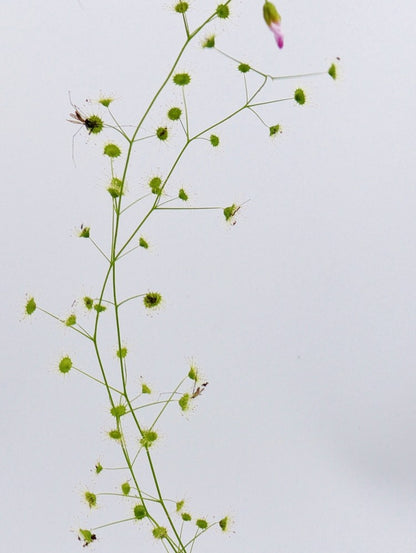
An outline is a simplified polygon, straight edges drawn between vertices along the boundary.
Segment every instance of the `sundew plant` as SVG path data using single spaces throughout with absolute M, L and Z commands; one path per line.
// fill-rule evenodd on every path
M 138 252 L 146 253 L 151 244 L 145 232 L 146 226 L 155 213 L 164 210 L 211 210 L 214 217 L 216 211 L 231 226 L 236 225 L 242 205 L 232 199 L 225 205 L 218 206 L 213 197 L 213 205 L 190 206 L 189 190 L 176 184 L 174 176 L 179 163 L 187 163 L 187 155 L 197 141 L 205 140 L 206 150 L 220 146 L 222 125 L 232 123 L 244 112 L 250 113 L 265 130 L 264 141 L 274 139 L 283 131 L 278 120 L 280 102 L 291 102 L 303 105 L 308 101 L 303 88 L 295 87 L 290 97 L 277 97 L 278 82 L 285 79 L 309 77 L 323 75 L 336 80 L 336 63 L 319 71 L 302 75 L 286 75 L 271 74 L 261 67 L 252 67 L 236 54 L 223 51 L 213 29 L 214 22 L 222 21 L 225 25 L 231 14 L 233 0 L 212 6 L 212 14 L 192 26 L 188 17 L 190 10 L 197 12 L 199 1 L 195 0 L 191 6 L 186 2 L 178 2 L 173 7 L 171 17 L 180 18 L 183 24 L 183 43 L 176 55 L 172 55 L 170 69 L 135 122 L 127 124 L 120 122 L 113 107 L 115 103 L 113 97 L 103 95 L 97 101 L 96 110 L 90 101 L 87 108 L 80 108 L 74 103 L 68 120 L 79 126 L 79 132 L 99 138 L 103 135 L 102 152 L 108 161 L 108 180 L 106 188 L 109 213 L 109 241 L 100 240 L 88 225 L 81 225 L 78 235 L 80 239 L 89 241 L 98 258 L 105 266 L 101 284 L 94 295 L 83 297 L 72 307 L 65 319 L 55 315 L 34 297 L 28 297 L 25 309 L 27 317 L 39 310 L 74 333 L 92 351 L 96 361 L 95 367 L 86 366 L 69 353 L 56 360 L 59 373 L 89 379 L 106 398 L 112 422 L 106 431 L 109 440 L 115 443 L 119 452 L 117 470 L 120 477 L 117 491 L 105 489 L 107 472 L 115 467 L 101 459 L 94 467 L 100 489 L 84 490 L 84 499 L 91 509 L 102 501 L 111 502 L 118 496 L 124 500 L 125 516 L 122 520 L 109 520 L 104 524 L 78 528 L 78 539 L 84 548 L 99 539 L 105 540 L 105 528 L 110 525 L 138 524 L 167 550 L 176 553 L 190 553 L 204 533 L 215 527 L 222 533 L 229 528 L 229 515 L 224 512 L 203 519 L 194 514 L 182 498 L 166 497 L 160 481 L 156 457 L 164 454 L 163 448 L 156 448 L 164 418 L 174 409 L 187 413 L 203 396 L 207 399 L 207 382 L 195 362 L 190 362 L 181 375 L 174 375 L 178 382 L 168 394 L 152 394 L 152 372 L 142 375 L 139 358 L 130 359 L 127 337 L 132 334 L 124 316 L 125 307 L 135 301 L 144 312 L 155 312 L 163 303 L 163 290 L 148 288 L 146 283 L 131 296 L 125 295 L 121 267 L 127 260 L 134 264 Z M 191 42 L 197 42 L 204 53 L 226 59 L 240 75 L 242 94 L 236 95 L 235 108 L 201 128 L 195 128 L 188 100 L 192 95 L 192 72 L 183 70 L 183 58 Z M 138 175 L 134 160 L 140 157 L 143 145 L 153 141 L 156 147 L 171 140 L 174 129 L 176 138 L 171 147 L 175 152 L 169 168 L 161 173 L 156 167 L 153 175 Z M 262 14 L 259 8 L 253 9 L 252 17 L 262 18 L 272 33 L 270 45 L 280 57 L 284 52 L 284 29 L 279 12 L 271 2 L 265 1 Z M 126 185 L 137 179 L 146 180 L 146 190 L 140 194 Z M 147 319 L 138 315 L 134 336 L 141 336 Z M 167 109 L 161 100 L 162 94 L 177 98 Z M 156 117 L 162 122 L 149 134 L 148 127 Z M 109 344 L 115 346 L 115 357 L 107 361 Z M 216 87 L 223 86 L 223 94 L 228 94 L 228 83 L 216 81 Z M 86 324 L 81 319 L 79 310 L 88 315 Z M 273 98 L 263 96 L 266 91 Z

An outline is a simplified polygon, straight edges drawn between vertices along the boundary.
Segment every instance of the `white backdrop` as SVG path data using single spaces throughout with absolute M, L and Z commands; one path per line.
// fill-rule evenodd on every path
M 214 152 L 199 144 L 178 170 L 177 184 L 184 184 L 195 204 L 227 205 L 247 200 L 235 227 L 226 226 L 220 213 L 156 214 L 144 233 L 154 247 L 132 258 L 124 275 L 130 291 L 160 290 L 167 301 L 152 318 L 131 310 L 127 341 L 141 374 L 162 392 L 173 388 L 194 358 L 210 382 L 194 413 L 165 419 L 160 426 L 162 438 L 154 453 L 168 495 L 186 498 L 195 514 L 203 516 L 230 514 L 236 523 L 227 538 L 214 531 L 198 544 L 198 551 L 317 553 L 413 553 L 416 547 L 415 344 L 415 249 L 414 120 L 414 3 L 407 0 L 397 9 L 384 0 L 346 5 L 338 0 L 279 2 L 286 45 L 280 52 L 261 17 L 262 1 L 232 2 L 232 18 L 216 27 L 218 47 L 267 72 L 285 74 L 327 69 L 336 56 L 342 57 L 338 82 L 325 78 L 275 83 L 267 94 L 278 98 L 302 84 L 311 100 L 304 107 L 278 104 L 262 112 L 270 123 L 281 122 L 284 132 L 275 140 L 248 114 L 220 129 L 221 148 Z M 75 298 L 94 292 L 104 269 L 96 253 L 74 233 L 81 223 L 91 225 L 103 242 L 108 239 L 109 203 L 105 189 L 108 172 L 100 151 L 105 137 L 88 138 L 81 131 L 75 139 L 76 168 L 71 157 L 73 126 L 65 121 L 71 109 L 67 93 L 82 107 L 85 99 L 111 93 L 118 99 L 113 108 L 122 122 L 133 123 L 164 77 L 183 38 L 180 17 L 163 1 L 72 0 L 3 2 L 0 10 L 3 197 L 2 235 L 3 281 L 1 391 L 2 402 L 1 433 L 3 439 L 0 528 L 5 552 L 80 551 L 74 530 L 112 519 L 111 509 L 104 506 L 90 516 L 80 498 L 85 488 L 101 489 L 91 469 L 110 446 L 104 434 L 109 424 L 105 399 L 97 388 L 74 374 L 62 379 L 53 366 L 64 352 L 86 367 L 92 358 L 84 344 L 39 314 L 21 323 L 25 293 L 34 294 L 41 305 L 64 316 Z M 226 112 L 243 99 L 242 83 L 233 65 L 213 52 L 200 51 L 197 44 L 181 67 L 193 74 L 189 103 L 196 129 L 215 110 Z M 134 524 L 101 531 L 93 550 L 160 548 Z M 164 144 L 137 154 L 130 190 L 141 191 L 151 171 L 161 171 L 175 148 Z M 197 22 L 216 5 L 210 0 L 191 2 L 190 21 Z M 177 91 L 162 100 L 148 130 L 160 124 Z M 123 504 L 114 502 L 123 517 Z

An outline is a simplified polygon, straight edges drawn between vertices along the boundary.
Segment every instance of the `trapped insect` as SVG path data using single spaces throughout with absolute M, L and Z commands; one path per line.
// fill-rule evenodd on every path
M 84 540 L 83 547 L 87 547 L 91 542 L 96 540 L 97 539 L 96 534 L 92 533 L 90 537 L 90 541 L 86 540 Z M 81 537 L 79 535 L 77 540 L 82 541 Z
M 75 165 L 74 152 L 74 143 L 75 137 L 82 128 L 83 126 L 87 130 L 89 135 L 94 134 L 98 134 L 103 129 L 104 125 L 103 121 L 98 115 L 94 115 L 85 116 L 80 109 L 72 102 L 70 92 L 68 92 L 69 99 L 70 103 L 74 109 L 74 113 L 70 113 L 70 118 L 66 121 L 80 125 L 81 125 L 80 129 L 73 135 L 72 140 L 72 157 Z
M 79 108 L 70 101 L 74 109 L 74 113 L 70 113 L 71 119 L 67 119 L 67 121 L 73 123 L 83 125 L 87 130 L 89 134 L 98 134 L 102 130 L 103 126 L 103 122 L 101 118 L 96 115 L 84 116 Z
M 208 384 L 208 382 L 207 382 L 202 383 L 200 387 L 199 385 L 196 389 L 194 388 L 191 398 L 194 399 L 200 395 L 201 395 L 205 388 Z

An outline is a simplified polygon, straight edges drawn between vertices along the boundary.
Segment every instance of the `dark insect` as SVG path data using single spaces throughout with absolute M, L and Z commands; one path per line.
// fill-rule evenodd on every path
M 83 116 L 79 109 L 74 105 L 75 113 L 70 113 L 70 117 L 73 119 L 68 119 L 67 121 L 72 123 L 79 124 L 83 125 L 88 130 L 89 134 L 94 133 L 98 128 L 102 129 L 102 122 L 95 117 L 88 118 Z
M 89 135 L 93 134 L 97 134 L 102 131 L 104 125 L 102 120 L 99 116 L 95 115 L 85 116 L 79 108 L 72 102 L 70 92 L 68 92 L 69 99 L 70 103 L 74 109 L 74 113 L 70 113 L 70 118 L 66 121 L 77 124 L 82 126 L 75 133 L 72 138 L 72 156 L 75 166 L 74 149 L 74 145 L 75 137 L 83 126 L 87 130 Z
M 194 390 L 191 396 L 192 399 L 194 399 L 200 395 L 201 395 L 205 388 L 208 384 L 208 382 L 205 382 L 203 383 L 195 389 Z
M 90 541 L 84 540 L 84 542 L 83 547 L 84 547 L 88 546 L 91 542 L 96 540 L 97 539 L 96 534 L 91 534 Z M 81 537 L 79 536 L 78 535 L 78 540 L 81 541 Z

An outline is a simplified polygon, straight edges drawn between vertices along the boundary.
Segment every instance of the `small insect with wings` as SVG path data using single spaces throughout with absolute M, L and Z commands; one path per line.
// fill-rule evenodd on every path
M 204 390 L 208 384 L 208 382 L 205 382 L 200 385 L 201 386 L 196 387 L 196 382 L 194 385 L 193 394 L 192 392 L 191 398 L 194 399 L 200 395 L 201 395 Z
M 236 213 L 240 210 L 243 205 L 250 201 L 249 199 L 247 200 L 241 204 L 237 205 L 238 204 L 233 204 L 223 209 L 223 213 L 225 218 L 228 223 L 234 226 L 237 222 L 235 218 Z
M 72 102 L 70 92 L 68 92 L 69 100 L 74 109 L 74 113 L 70 113 L 70 118 L 66 121 L 77 124 L 81 126 L 73 136 L 72 139 L 72 157 L 75 165 L 74 152 L 74 143 L 75 137 L 82 128 L 83 127 L 87 130 L 89 135 L 94 134 L 98 134 L 103 129 L 104 125 L 103 120 L 97 115 L 91 115 L 87 116 L 83 114 L 81 110 Z
M 102 130 L 104 125 L 102 120 L 99 116 L 95 115 L 88 116 L 84 116 L 78 107 L 71 103 L 74 108 L 74 113 L 70 113 L 71 119 L 66 120 L 69 122 L 85 126 L 89 134 L 98 134 Z

